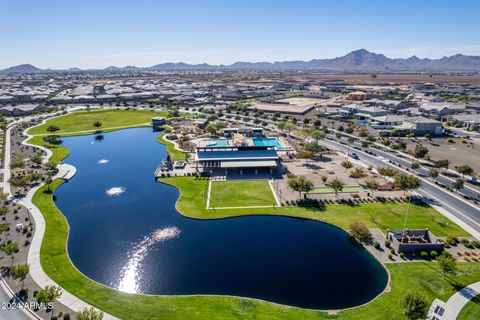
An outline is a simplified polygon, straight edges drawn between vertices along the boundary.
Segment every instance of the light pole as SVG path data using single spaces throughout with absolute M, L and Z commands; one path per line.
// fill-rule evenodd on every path
M 405 217 L 404 224 L 402 232 L 402 239 L 401 243 L 403 244 L 403 242 L 405 234 L 407 221 L 408 217 L 409 209 L 411 202 L 411 196 L 412 196 L 410 192 L 409 200 L 407 206 Z

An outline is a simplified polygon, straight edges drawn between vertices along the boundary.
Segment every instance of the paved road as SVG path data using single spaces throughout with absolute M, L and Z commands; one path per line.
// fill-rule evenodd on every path
M 479 233 L 480 233 L 480 208 L 474 206 L 469 204 L 442 188 L 424 179 L 422 185 L 417 192 L 431 201 L 432 203 L 445 209 L 456 217 Z M 376 157 L 358 150 L 353 149 L 359 156 L 360 160 L 376 167 L 391 167 L 395 169 L 399 169 L 397 167 L 387 162 L 391 155 L 387 153 L 381 153 L 374 149 L 370 150 L 381 157 Z M 332 140 L 325 140 L 321 142 L 328 148 L 340 150 L 346 153 L 349 146 L 347 146 Z M 350 147 L 350 153 L 353 150 Z
M 30 320 L 35 318 L 31 317 L 26 314 L 23 310 L 17 309 L 3 309 L 4 303 L 8 303 L 11 299 L 9 294 L 7 294 L 3 287 L 2 283 L 0 290 L 0 320 Z

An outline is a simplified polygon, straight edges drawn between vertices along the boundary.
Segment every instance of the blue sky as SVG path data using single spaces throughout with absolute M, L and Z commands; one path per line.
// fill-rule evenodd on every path
M 164 62 L 175 62 L 227 64 L 237 61 L 261 61 L 306 60 L 339 56 L 360 48 L 384 54 L 390 57 L 407 57 L 413 55 L 436 58 L 457 53 L 480 55 L 480 1 L 446 0 L 389 1 L 373 0 L 244 0 L 240 1 L 190 0 L 95 0 L 0 0 L 0 68 L 23 63 L 31 63 L 42 68 L 88 67 L 92 68 L 129 65 L 146 66 Z

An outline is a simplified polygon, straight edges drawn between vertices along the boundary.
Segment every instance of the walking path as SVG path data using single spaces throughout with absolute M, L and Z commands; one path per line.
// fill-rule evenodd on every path
M 435 299 L 430 308 L 428 315 L 428 319 L 449 320 L 455 320 L 458 316 L 465 305 L 471 300 L 480 294 L 480 281 L 468 286 L 460 290 L 450 297 L 447 302 L 443 302 L 439 299 Z
M 46 226 L 44 218 L 41 212 L 32 202 L 33 195 L 42 186 L 38 186 L 31 189 L 24 198 L 17 199 L 16 202 L 26 207 L 29 211 L 35 222 L 36 230 L 29 248 L 28 263 L 30 266 L 30 275 L 35 282 L 41 287 L 44 287 L 48 285 L 57 285 L 44 271 L 41 265 L 40 258 L 41 243 L 44 235 Z M 72 310 L 77 312 L 85 308 L 93 307 L 62 288 L 63 293 L 62 294 L 58 301 Z M 74 166 L 67 164 L 61 164 L 57 166 L 59 172 L 52 178 L 54 179 L 59 178 L 68 180 L 76 174 L 76 169 Z M 52 154 L 52 152 L 46 148 L 30 144 L 27 142 L 32 136 L 27 134 L 28 138 L 23 141 L 22 144 L 36 147 L 44 150 L 47 154 L 44 160 L 45 163 Z M 117 320 L 118 318 L 105 313 L 103 319 L 106 320 Z
M 2 186 L 3 190 L 4 193 L 11 194 L 10 184 L 9 181 L 11 177 L 11 171 L 10 167 L 11 157 L 11 130 L 18 124 L 16 123 L 12 123 L 7 129 L 5 133 L 5 142 L 4 163 L 4 170 Z

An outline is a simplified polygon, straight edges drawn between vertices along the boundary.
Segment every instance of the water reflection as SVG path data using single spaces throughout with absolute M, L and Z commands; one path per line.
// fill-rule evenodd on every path
M 109 196 L 118 196 L 126 191 L 126 188 L 122 187 L 113 187 L 111 188 L 106 190 L 106 194 Z
M 135 245 L 130 253 L 128 262 L 123 269 L 121 273 L 121 278 L 118 287 L 119 290 L 129 293 L 134 293 L 139 292 L 139 286 L 141 274 L 141 263 L 151 247 L 157 243 L 172 239 L 179 236 L 181 230 L 176 227 L 165 227 L 167 228 L 158 229 L 146 236 L 139 243 Z

